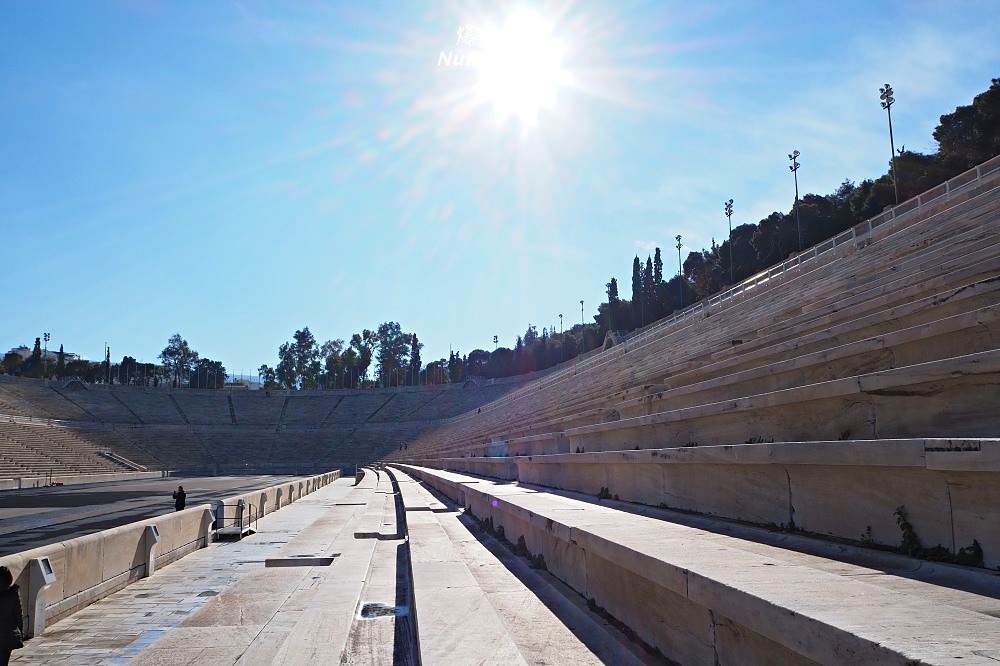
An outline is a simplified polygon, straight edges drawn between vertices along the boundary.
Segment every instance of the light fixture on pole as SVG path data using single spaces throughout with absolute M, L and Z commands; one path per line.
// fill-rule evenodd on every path
M 563 337 L 563 314 L 559 314 L 560 324 L 560 340 L 559 344 L 560 352 L 560 363 L 562 363 L 564 359 L 563 358 L 563 351 L 564 347 L 563 342 L 564 338 Z
M 725 205 L 725 211 L 729 224 L 729 243 L 730 265 L 730 285 L 734 284 L 733 257 L 733 244 L 732 233 L 731 218 L 733 211 L 733 206 L 734 200 L 730 199 Z
M 799 198 L 797 182 L 797 171 L 800 165 L 797 160 L 797 158 L 800 154 L 799 150 L 794 150 L 793 153 L 788 155 L 788 158 L 792 161 L 792 165 L 789 166 L 790 170 L 792 171 L 795 183 L 795 196 L 794 207 L 796 219 L 798 242 L 798 249 L 801 253 L 803 248 L 801 230 L 799 215 L 798 204 Z
M 891 119 L 891 107 L 894 102 L 893 91 L 890 84 L 886 83 L 883 88 L 879 88 L 882 108 L 887 111 L 890 139 L 892 176 L 894 188 L 895 202 L 897 206 L 899 202 L 895 162 L 895 153 L 892 128 Z
M 683 309 L 684 298 L 683 297 L 683 272 L 681 260 L 681 250 L 682 246 L 681 241 L 681 235 L 677 235 L 676 238 L 677 243 L 676 247 L 678 251 L 678 266 L 679 264 L 678 276 L 679 296 L 680 308 Z
M 586 352 L 585 337 L 584 309 L 584 300 L 580 300 L 581 310 L 581 353 Z
M 48 365 L 47 344 L 50 339 L 50 334 L 47 332 L 43 333 L 44 343 L 43 361 L 44 363 L 44 374 L 46 379 L 48 378 L 47 363 Z

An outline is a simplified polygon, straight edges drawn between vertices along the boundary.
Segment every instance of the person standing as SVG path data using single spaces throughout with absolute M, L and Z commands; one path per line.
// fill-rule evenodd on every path
M 5 566 L 0 566 L 0 666 L 8 666 L 12 651 L 23 647 L 23 618 L 18 585 L 13 583 L 13 577 L 9 569 Z
M 186 499 L 186 494 L 182 486 L 179 485 L 177 490 L 173 492 L 173 497 L 175 501 L 175 510 L 178 511 L 185 509 Z

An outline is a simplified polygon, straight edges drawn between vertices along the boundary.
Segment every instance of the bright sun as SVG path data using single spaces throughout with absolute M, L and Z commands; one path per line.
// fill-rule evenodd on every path
M 500 28 L 485 29 L 482 34 L 482 56 L 478 63 L 480 76 L 477 92 L 481 99 L 492 104 L 498 117 L 504 119 L 513 116 L 519 118 L 524 126 L 532 126 L 537 122 L 539 110 L 553 108 L 557 89 L 571 83 L 570 75 L 562 66 L 563 49 L 561 43 L 552 37 L 552 27 L 536 12 L 523 8 L 514 11 Z

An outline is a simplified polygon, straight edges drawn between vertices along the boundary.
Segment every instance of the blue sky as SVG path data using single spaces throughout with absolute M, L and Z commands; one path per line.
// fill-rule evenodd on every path
M 7 298 L 0 318 L 0 351 L 52 334 L 51 344 L 99 361 L 107 342 L 116 361 L 126 354 L 152 362 L 175 331 L 235 374 L 275 365 L 278 346 L 307 325 L 321 342 L 396 320 L 424 342 L 423 360 L 510 345 L 529 325 L 567 327 L 580 321 L 580 299 L 589 323 L 614 276 L 629 296 L 632 258 L 662 247 L 669 276 L 676 268 L 675 236 L 681 234 L 684 255 L 728 233 L 722 204 L 735 199 L 733 226 L 791 209 L 793 185 L 786 154 L 801 151 L 801 192 L 830 193 L 844 180 L 879 176 L 891 157 L 878 87 L 890 81 L 897 96 L 892 110 L 895 146 L 930 153 L 938 119 L 1000 77 L 1000 13 L 995 2 L 647 2 L 531 3 L 6 1 L 0 4 L 0 288 Z M 441 54 L 486 50 L 456 34 L 516 35 L 498 62 L 527 68 L 513 71 L 513 93 L 484 82 L 483 69 L 441 65 Z M 536 41 L 517 41 L 518 33 L 505 33 L 512 16 L 528 16 L 551 50 Z M 558 74 L 525 92 L 537 72 L 558 67 Z

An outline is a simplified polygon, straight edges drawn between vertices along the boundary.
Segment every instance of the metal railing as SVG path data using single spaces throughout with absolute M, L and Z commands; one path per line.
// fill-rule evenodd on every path
M 216 536 L 235 536 L 239 539 L 251 532 L 255 532 L 258 518 L 258 511 L 256 506 L 247 503 L 241 499 L 235 504 L 219 504 L 216 513 Z
M 147 467 L 130 460 L 108 449 L 103 449 L 98 452 L 111 460 L 119 463 L 135 471 L 139 471 L 144 472 L 149 471 Z

